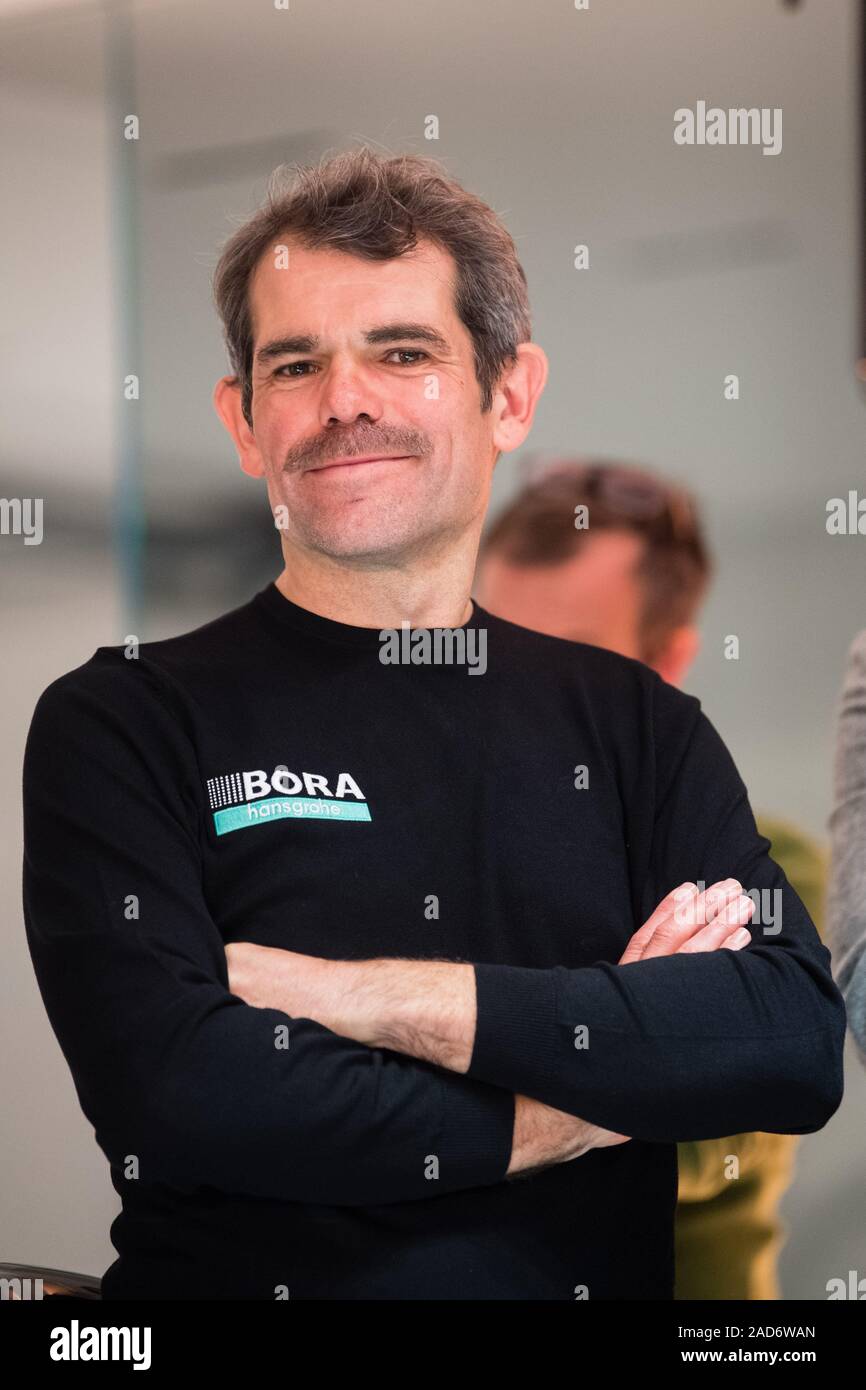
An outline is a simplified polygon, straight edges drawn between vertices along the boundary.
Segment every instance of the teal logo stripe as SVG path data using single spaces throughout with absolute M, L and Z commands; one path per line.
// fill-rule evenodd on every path
M 278 819 L 290 818 L 317 819 L 321 820 L 370 821 L 371 817 L 367 802 L 345 801 L 321 798 L 297 797 L 283 797 L 255 801 L 214 812 L 215 832 L 220 835 L 252 826 L 265 824 Z

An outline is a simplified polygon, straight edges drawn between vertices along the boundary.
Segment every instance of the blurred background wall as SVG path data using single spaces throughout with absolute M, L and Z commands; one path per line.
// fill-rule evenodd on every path
M 43 498 L 43 543 L 0 536 L 0 638 L 6 659 L 0 763 L 7 830 L 0 843 L 5 966 L 0 976 L 5 1065 L 0 1076 L 0 1258 L 101 1273 L 114 1258 L 107 1227 L 119 1205 L 43 1010 L 26 947 L 20 908 L 20 765 L 30 715 L 43 686 L 106 644 L 175 634 L 242 602 L 280 570 L 280 554 L 262 485 L 243 475 L 210 402 L 226 364 L 209 285 L 220 243 L 259 202 L 272 168 L 364 140 L 388 150 L 432 154 L 502 214 L 517 243 L 531 288 L 535 336 L 551 357 L 552 373 L 526 453 L 499 459 L 492 509 L 515 490 L 530 453 L 596 453 L 647 463 L 694 488 L 719 570 L 702 622 L 703 648 L 688 683 L 730 746 L 757 809 L 788 816 L 826 840 L 835 709 L 847 644 L 866 623 L 862 537 L 826 534 L 826 501 L 862 486 L 863 388 L 853 371 L 859 350 L 858 4 L 854 0 L 594 1 L 585 12 L 562 0 L 443 0 L 423 8 L 392 0 L 292 0 L 287 10 L 241 0 L 29 4 L 0 1 L 0 183 L 5 193 L 0 255 L 4 281 L 0 495 Z M 797 1178 L 783 1205 L 791 1234 L 781 1264 L 785 1297 L 824 1298 L 827 1278 L 866 1268 L 866 1080 L 849 1044 L 846 1101 L 827 1129 L 800 1142 Z M 673 140 L 673 111 L 705 99 L 709 105 L 783 108 L 783 152 L 765 157 L 757 147 L 678 147 Z M 739 374 L 740 401 L 723 399 L 723 376 Z M 721 655 L 727 633 L 740 635 L 740 661 Z M 589 245 L 590 270 L 573 269 L 575 244 Z M 124 400 L 124 377 L 139 374 L 140 400 Z M 140 117 L 139 141 L 122 139 L 127 114 Z M 423 136 L 429 115 L 439 117 L 439 140 Z

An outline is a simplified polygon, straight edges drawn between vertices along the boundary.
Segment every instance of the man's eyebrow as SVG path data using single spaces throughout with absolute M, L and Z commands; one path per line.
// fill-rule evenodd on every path
M 450 352 L 450 347 L 445 338 L 430 326 L 418 323 L 394 323 L 370 329 L 363 335 L 367 343 L 376 344 L 398 340 L 424 342 L 444 353 Z M 256 360 L 262 363 L 284 355 L 314 352 L 320 344 L 317 335 L 298 335 L 290 337 L 282 337 L 269 341 L 255 352 Z
M 284 337 L 272 340 L 256 351 L 255 356 L 257 361 L 264 362 L 280 356 L 314 351 L 318 343 L 318 338 L 311 335 L 301 335 L 292 337 Z
M 448 352 L 450 348 L 445 338 L 430 326 L 418 323 L 394 323 L 370 330 L 365 335 L 366 341 L 373 344 L 392 341 L 397 339 L 424 342 L 444 352 Z

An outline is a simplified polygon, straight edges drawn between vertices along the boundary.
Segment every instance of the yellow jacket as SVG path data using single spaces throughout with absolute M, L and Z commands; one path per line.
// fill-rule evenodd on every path
M 777 1209 L 792 1178 L 799 1136 L 757 1132 L 678 1145 L 679 1183 L 675 1230 L 676 1260 L 675 1299 L 779 1299 L 777 1260 L 786 1234 Z M 802 900 L 823 940 L 825 899 L 829 864 L 829 851 L 784 820 L 756 816 L 759 832 L 771 841 L 771 853 Z

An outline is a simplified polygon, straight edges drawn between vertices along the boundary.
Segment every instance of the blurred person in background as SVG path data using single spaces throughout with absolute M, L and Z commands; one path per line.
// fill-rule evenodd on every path
M 585 460 L 555 460 L 532 473 L 528 483 L 494 521 L 482 542 L 475 593 L 483 607 L 502 618 L 547 634 L 604 647 L 645 662 L 672 685 L 681 685 L 699 647 L 698 615 L 712 576 L 712 563 L 693 497 L 647 470 L 616 463 Z M 779 1299 L 777 1261 L 785 1234 L 778 1207 L 793 1175 L 797 1135 L 746 1132 L 732 1137 L 678 1144 L 679 1183 L 676 1222 L 676 1298 L 681 1299 Z M 825 848 L 786 820 L 764 815 L 756 817 L 759 831 L 771 841 L 773 855 L 806 906 L 822 938 L 827 865 Z M 866 650 L 864 632 L 855 669 L 859 679 L 859 834 L 844 837 L 851 848 L 842 865 L 866 887 Z M 859 1019 L 864 1023 L 864 917 L 850 912 L 845 921 L 859 924 L 848 960 L 859 963 Z M 739 1158 L 739 1176 L 730 1177 L 729 1155 Z M 852 680 L 850 740 L 854 739 Z M 841 849 L 843 820 L 837 819 Z
M 849 1026 L 861 1060 L 866 1065 L 866 628 L 857 634 L 849 648 L 837 715 L 833 806 L 829 820 L 831 864 L 828 900 L 827 942 L 833 953 L 833 973 L 846 1002 Z

